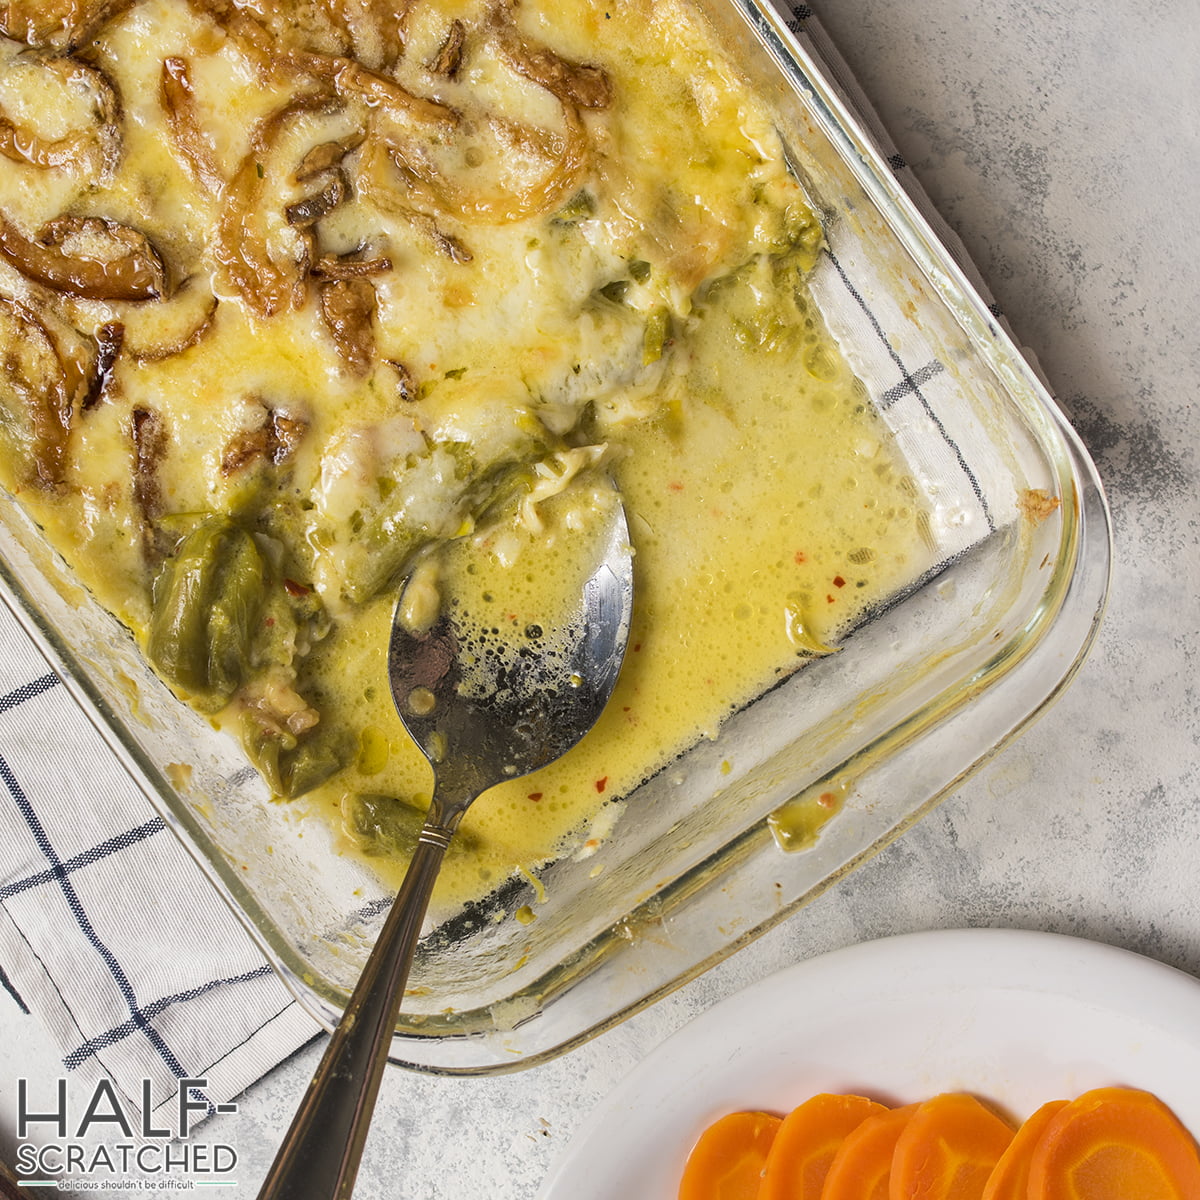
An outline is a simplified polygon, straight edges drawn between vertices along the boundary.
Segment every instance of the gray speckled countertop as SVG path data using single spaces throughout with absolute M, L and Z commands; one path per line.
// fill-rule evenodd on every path
M 497 1079 L 439 1079 L 388 1071 L 356 1194 L 364 1200 L 526 1200 L 595 1103 L 655 1045 L 714 1002 L 792 962 L 851 942 L 914 930 L 982 925 L 1036 928 L 1080 935 L 1145 953 L 1200 976 L 1200 763 L 1196 684 L 1200 635 L 1200 465 L 1196 389 L 1200 374 L 1200 243 L 1194 214 L 1200 183 L 1200 28 L 1191 2 L 1158 0 L 1124 8 L 1088 0 L 905 0 L 826 0 L 817 10 L 907 160 L 972 254 L 1021 341 L 1033 351 L 1102 471 L 1115 517 L 1116 558 L 1108 617 L 1089 660 L 1070 689 L 1042 719 L 890 849 L 759 942 L 610 1033 L 549 1065 Z M 242 1167 L 240 1196 L 252 1197 L 319 1056 L 313 1044 L 251 1088 L 209 1134 L 237 1145 Z M 0 992 L 0 1061 L 25 1073 L 53 1056 Z

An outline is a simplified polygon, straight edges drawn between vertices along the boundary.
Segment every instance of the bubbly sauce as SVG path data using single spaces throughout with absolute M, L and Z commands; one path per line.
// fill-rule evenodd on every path
M 799 665 L 914 576 L 924 553 L 914 487 L 859 395 L 853 378 L 816 320 L 812 330 L 798 331 L 793 347 L 766 358 L 730 334 L 709 341 L 693 367 L 696 396 L 684 422 L 629 431 L 629 452 L 613 469 L 630 515 L 635 556 L 635 614 L 625 664 L 610 704 L 581 744 L 556 764 L 488 792 L 471 807 L 461 827 L 472 852 L 451 856 L 441 894 L 466 896 L 499 884 L 518 863 L 530 868 L 585 840 L 588 824 L 602 805 L 619 798 L 699 739 L 715 737 L 721 721 Z M 431 793 L 431 774 L 390 708 L 379 676 L 378 647 L 386 638 L 392 610 L 380 604 L 367 637 L 337 661 L 359 684 L 344 690 L 368 733 L 357 763 L 333 785 L 312 798 L 366 828 L 387 817 L 361 811 L 360 796 L 404 796 L 423 809 Z M 803 364 L 819 353 L 822 377 L 815 377 Z
M 345 4 L 96 0 L 52 21 L 36 4 L 10 3 L 0 16 L 0 399 L 0 475 L 86 585 L 126 624 L 175 693 L 239 737 L 273 791 L 332 825 L 391 882 L 399 876 L 431 790 L 430 768 L 406 735 L 388 695 L 385 648 L 401 581 L 439 544 L 478 533 L 479 577 L 498 593 L 542 597 L 568 569 L 572 543 L 558 522 L 601 472 L 614 478 L 628 508 L 637 601 L 626 663 L 611 704 L 580 746 L 550 768 L 495 788 L 470 809 L 438 886 L 443 900 L 468 900 L 583 843 L 607 808 L 808 657 L 828 652 L 857 619 L 919 573 L 924 553 L 917 490 L 806 293 L 822 232 L 787 164 L 771 116 L 726 61 L 709 28 L 683 0 Z M 531 535 L 553 548 L 546 556 L 516 552 Z

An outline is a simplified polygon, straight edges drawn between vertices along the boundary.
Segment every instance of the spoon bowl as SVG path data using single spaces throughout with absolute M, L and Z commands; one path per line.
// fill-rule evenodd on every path
M 443 587 L 451 598 L 428 629 L 414 629 L 398 615 L 392 629 L 388 660 L 390 686 L 401 720 L 435 770 L 434 804 L 449 822 L 486 788 L 541 768 L 571 749 L 595 723 L 615 686 L 628 636 L 632 593 L 632 558 L 623 510 L 612 492 L 611 509 L 603 515 L 603 527 L 587 557 L 575 559 L 582 578 L 568 599 L 574 605 L 556 621 L 536 612 L 513 613 L 508 597 L 476 589 L 473 605 L 461 602 L 462 575 L 472 573 L 465 548 L 455 547 L 442 567 Z
M 623 507 L 615 490 L 609 484 L 589 490 L 587 507 L 552 537 L 528 536 L 520 550 L 521 571 L 479 572 L 481 549 L 475 539 L 461 538 L 445 547 L 432 573 L 421 567 L 410 578 L 395 612 L 388 653 L 389 682 L 400 718 L 434 771 L 432 802 L 403 882 L 361 976 L 259 1194 L 260 1200 L 319 1200 L 350 1197 L 425 913 L 448 845 L 469 805 L 490 787 L 545 767 L 577 744 L 598 719 L 617 681 L 630 628 L 633 592 L 632 553 Z M 538 561 L 542 547 L 552 548 L 547 560 Z

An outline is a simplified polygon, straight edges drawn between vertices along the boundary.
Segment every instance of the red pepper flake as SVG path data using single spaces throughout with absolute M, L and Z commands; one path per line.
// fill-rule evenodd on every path
M 274 626 L 277 620 L 273 617 L 268 617 L 265 622 L 266 626 L 270 628 Z
M 827 809 L 833 809 L 836 805 L 837 799 L 834 793 L 829 791 L 821 793 L 818 797 L 818 805 Z
M 672 481 L 667 484 L 670 491 L 677 492 L 682 492 L 684 489 L 684 484 L 679 481 Z
M 596 780 L 595 785 L 596 791 L 601 794 L 606 790 L 608 781 L 608 776 Z
M 311 589 L 289 578 L 284 578 L 283 585 L 286 591 L 295 598 L 309 594 Z
M 534 792 L 528 794 L 528 799 L 532 801 L 536 802 L 540 801 L 543 797 L 543 792 Z
M 845 586 L 846 580 L 840 575 L 836 575 L 832 581 L 835 587 L 841 588 Z
M 807 554 L 802 550 L 797 550 L 794 555 L 794 560 L 797 565 L 801 565 L 807 562 Z
M 827 602 L 831 604 L 835 602 L 835 598 L 832 594 L 827 594 Z
M 639 653 L 642 648 L 642 644 L 640 642 L 633 644 L 632 650 Z

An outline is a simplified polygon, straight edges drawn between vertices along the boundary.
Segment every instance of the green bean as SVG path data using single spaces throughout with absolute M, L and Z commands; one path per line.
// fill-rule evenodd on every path
M 651 312 L 646 325 L 643 344 L 643 364 L 648 365 L 657 361 L 662 357 L 668 338 L 670 318 L 667 308 L 660 307 Z
M 267 568 L 251 535 L 223 516 L 208 519 L 183 538 L 175 552 L 164 562 L 152 586 L 153 609 L 146 647 L 151 661 L 168 682 L 191 695 L 205 707 L 214 710 L 224 706 L 249 673 L 254 634 L 264 604 Z
M 240 531 L 230 537 L 219 586 L 208 617 L 208 675 L 210 686 L 222 695 L 232 695 L 247 673 L 256 623 L 264 601 L 265 566 L 252 537 Z
M 367 855 L 410 858 L 415 850 L 418 836 L 425 820 L 425 813 L 419 806 L 408 800 L 394 796 L 371 794 L 355 794 L 345 797 L 342 806 L 343 820 L 346 831 Z M 479 842 L 469 831 L 460 830 L 451 844 L 449 853 L 456 854 L 476 848 Z
M 511 505 L 528 487 L 531 477 L 530 470 L 524 462 L 500 461 L 480 471 L 471 461 L 465 461 L 458 467 L 464 482 L 457 501 L 445 522 L 436 528 L 406 521 L 406 511 L 411 499 L 404 489 L 396 488 L 387 494 L 379 507 L 364 517 L 361 528 L 356 531 L 354 569 L 347 572 L 344 590 L 347 598 L 356 603 L 364 603 L 400 580 L 420 551 L 434 542 L 454 538 L 464 530 L 484 522 L 504 505 Z M 522 443 L 512 450 L 515 455 L 538 452 L 542 446 Z
M 247 756 L 277 797 L 291 799 L 301 796 L 323 783 L 343 767 L 351 756 L 348 740 L 344 735 L 321 726 L 297 735 L 263 711 L 247 706 L 240 712 L 240 737 Z
M 55 340 L 40 316 L 16 300 L 0 294 L 0 436 L 12 443 L 12 458 L 29 460 L 28 480 L 40 487 L 53 490 L 62 486 L 67 467 L 74 390 L 70 362 L 63 359 Z
M 582 189 L 574 194 L 559 210 L 550 217 L 550 224 L 559 227 L 576 227 L 580 221 L 590 218 L 595 212 L 595 200 L 589 191 Z
M 259 714 L 247 709 L 241 713 L 241 739 L 243 747 L 250 761 L 263 777 L 274 794 L 286 797 L 290 795 L 286 779 L 289 756 L 295 751 L 299 743 L 298 738 L 285 729 L 263 721 Z

